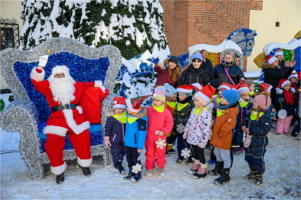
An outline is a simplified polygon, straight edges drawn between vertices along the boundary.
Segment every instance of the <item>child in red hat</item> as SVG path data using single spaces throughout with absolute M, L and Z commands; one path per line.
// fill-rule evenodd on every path
M 173 121 L 172 116 L 169 110 L 165 106 L 165 95 L 166 91 L 164 86 L 157 86 L 154 90 L 153 98 L 153 102 L 152 106 L 148 107 L 148 126 L 145 144 L 146 152 L 145 154 L 146 158 L 145 164 L 146 170 L 146 177 L 152 177 L 152 172 L 155 167 L 155 161 L 157 164 L 157 172 L 160 177 L 165 177 L 164 171 L 164 167 L 166 163 L 165 155 L 166 149 L 166 136 L 172 129 L 173 125 Z
M 106 148 L 110 149 L 112 155 L 114 167 L 119 170 L 120 174 L 125 174 L 125 171 L 122 165 L 123 158 L 125 154 L 125 150 L 124 139 L 125 129 L 127 118 L 126 111 L 125 113 L 126 105 L 125 98 L 123 97 L 114 97 L 113 102 L 113 109 L 107 112 L 106 113 L 107 119 L 105 127 L 105 142 Z
M 130 99 L 126 99 L 127 110 L 128 114 L 126 125 L 126 131 L 124 140 L 126 148 L 126 158 L 128 163 L 129 171 L 129 175 L 123 178 L 126 180 L 130 180 L 134 183 L 138 182 L 141 178 L 141 167 L 140 154 L 144 148 L 147 129 L 147 108 L 141 108 L 140 106 L 142 102 L 150 96 L 150 95 L 146 96 Z M 136 169 L 140 166 L 140 170 L 136 170 Z
M 205 108 L 209 104 L 213 104 L 209 102 L 215 93 L 215 89 L 210 85 L 206 85 L 203 89 L 195 93 L 194 98 L 195 98 L 194 103 L 195 107 L 192 111 L 190 115 L 189 119 L 185 127 L 183 138 L 186 139 L 187 137 L 187 142 L 192 145 L 193 151 L 193 164 L 192 168 L 187 173 L 193 175 L 193 178 L 202 178 L 206 177 L 206 171 L 207 165 L 204 153 L 204 150 L 207 144 L 210 135 L 212 122 L 212 115 L 209 109 Z
M 286 79 L 281 79 L 276 89 L 275 106 L 276 110 L 279 116 L 279 112 L 282 109 L 286 111 L 286 117 L 285 114 L 282 118 L 280 115 L 277 122 L 277 127 L 276 132 L 279 134 L 290 134 L 289 131 L 289 127 L 294 114 L 295 114 L 295 109 L 297 109 L 297 100 L 294 95 L 294 93 L 291 88 L 291 82 Z

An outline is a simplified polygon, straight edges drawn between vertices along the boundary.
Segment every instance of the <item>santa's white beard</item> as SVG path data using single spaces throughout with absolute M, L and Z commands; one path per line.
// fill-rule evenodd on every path
M 66 76 L 63 78 L 54 78 L 51 74 L 51 77 L 49 77 L 50 88 L 52 92 L 53 98 L 56 101 L 64 105 L 68 104 L 75 99 L 75 97 L 74 95 L 75 89 L 74 85 L 75 81 L 73 79 L 70 75 Z

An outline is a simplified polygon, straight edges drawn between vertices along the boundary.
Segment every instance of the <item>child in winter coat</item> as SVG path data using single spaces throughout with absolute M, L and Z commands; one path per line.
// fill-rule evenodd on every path
M 248 127 L 244 126 L 242 128 L 247 134 L 252 135 L 251 142 L 249 147 L 245 148 L 245 159 L 248 163 L 250 169 L 250 173 L 244 177 L 247 180 L 255 180 L 256 185 L 263 185 L 263 180 L 262 176 L 265 171 L 264 155 L 266 151 L 267 139 L 267 135 L 270 131 L 272 122 L 270 116 L 270 111 L 267 110 L 271 103 L 271 98 L 266 95 L 259 95 L 254 98 L 253 108 L 252 112 L 248 121 Z
M 142 152 L 145 142 L 147 127 L 147 108 L 140 108 L 141 103 L 149 96 L 142 96 L 144 97 L 139 97 L 131 99 L 127 99 L 126 102 L 127 106 L 128 116 L 126 124 L 126 131 L 124 139 L 126 148 L 126 158 L 128 163 L 129 171 L 129 175 L 123 178 L 126 180 L 132 180 L 133 183 L 138 182 L 141 178 L 141 171 L 134 173 L 132 170 L 133 166 L 137 164 L 141 164 L 140 157 L 140 153 Z
M 194 106 L 192 98 L 192 92 L 193 90 L 190 85 L 183 85 L 177 88 L 177 102 L 178 102 L 175 110 L 173 131 L 176 132 L 177 138 L 177 148 L 178 158 L 176 159 L 176 163 L 180 164 L 184 161 L 184 157 L 182 155 L 182 150 L 186 149 L 184 148 L 190 149 L 191 153 L 192 151 L 190 144 L 187 144 L 187 142 L 183 137 L 184 129 L 186 125 L 189 118 L 191 112 Z M 188 164 L 193 163 L 192 160 L 192 154 L 186 161 L 185 163 Z
M 290 81 L 292 89 L 293 87 L 294 89 L 297 83 L 298 78 L 297 74 L 291 74 L 288 78 L 289 82 Z
M 219 174 L 222 175 L 213 182 L 216 184 L 221 185 L 230 181 L 230 175 L 229 177 L 230 168 L 232 165 L 232 159 L 230 150 L 231 146 L 232 136 L 232 131 L 236 124 L 236 119 L 238 112 L 237 102 L 240 98 L 239 94 L 236 90 L 227 90 L 222 93 L 221 103 L 218 105 L 217 116 L 214 122 L 213 127 L 213 131 L 212 136 L 210 142 L 214 147 L 214 153 L 216 157 L 215 169 L 208 172 L 211 175 L 215 175 Z
M 286 79 L 281 79 L 276 89 L 275 106 L 277 113 L 282 109 L 286 110 L 287 114 L 285 118 L 283 119 L 279 118 L 278 116 L 277 127 L 276 132 L 279 134 L 290 134 L 289 131 L 289 127 L 294 114 L 295 114 L 295 108 L 297 108 L 297 101 L 291 89 L 290 88 L 291 83 Z
M 205 107 L 207 104 L 211 104 L 210 100 L 215 92 L 215 90 L 212 86 L 208 85 L 201 90 L 194 94 L 194 99 L 195 97 L 194 103 L 195 107 L 191 113 L 188 121 L 185 128 L 183 138 L 186 139 L 187 137 L 187 142 L 192 145 L 193 153 L 193 165 L 191 169 L 188 173 L 193 175 L 193 178 L 202 178 L 206 177 L 206 171 L 207 165 L 204 153 L 204 149 L 207 144 L 211 130 L 212 120 L 212 115 L 210 111 Z
M 235 87 L 238 91 L 240 95 L 240 100 L 239 100 L 237 121 L 232 141 L 232 146 L 231 144 L 232 150 L 234 155 L 238 155 L 242 153 L 244 149 L 243 146 L 243 138 L 244 136 L 242 128 L 245 124 L 246 121 L 249 117 L 253 108 L 253 103 L 249 103 L 249 89 L 248 85 L 243 83 L 245 81 L 243 81 L 238 84 Z
M 105 127 L 105 144 L 108 149 L 110 148 L 113 160 L 114 167 L 119 170 L 120 174 L 125 174 L 125 171 L 122 165 L 123 158 L 125 154 L 124 136 L 125 132 L 127 117 L 125 110 L 126 108 L 125 98 L 123 97 L 114 97 L 113 102 L 113 109 L 107 112 L 106 114 L 108 118 L 107 119 Z
M 165 90 L 164 86 L 157 86 L 154 91 L 153 98 L 153 102 L 152 106 L 148 107 L 148 126 L 145 144 L 146 152 L 145 154 L 146 158 L 145 164 L 146 168 L 146 177 L 152 177 L 152 172 L 155 167 L 155 161 L 157 164 L 157 172 L 160 177 L 164 177 L 164 167 L 166 163 L 165 155 L 166 149 L 166 135 L 172 130 L 173 124 L 173 119 L 171 114 L 169 110 L 165 108 Z
M 249 98 L 250 98 L 254 99 L 255 89 L 255 82 L 251 80 L 244 80 L 243 84 L 244 83 L 245 85 L 246 83 L 249 89 Z
M 166 90 L 166 100 L 165 105 L 166 107 L 170 112 L 172 116 L 173 117 L 174 117 L 174 113 L 176 108 L 177 103 L 176 98 L 176 89 L 172 86 L 167 83 L 165 83 L 164 86 Z M 177 152 L 172 148 L 174 143 L 176 139 L 176 133 L 172 131 L 171 131 L 166 135 L 167 139 L 166 153 L 166 157 L 167 157 L 171 154 L 175 154 Z
M 298 114 L 299 118 L 298 123 L 294 128 L 291 133 L 291 134 L 295 140 L 299 140 L 297 137 L 300 131 L 300 126 L 301 110 L 301 88 L 300 86 L 298 90 L 299 92 L 299 99 L 298 103 L 299 101 L 298 106 Z

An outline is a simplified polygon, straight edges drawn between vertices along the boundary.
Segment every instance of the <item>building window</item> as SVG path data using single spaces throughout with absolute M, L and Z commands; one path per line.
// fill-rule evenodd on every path
M 1 41 L 0 46 L 1 44 L 1 50 L 8 48 L 18 48 L 20 44 L 19 37 L 19 25 L 17 24 L 15 19 L 10 20 L 6 18 L 7 19 L 0 19 L 1 28 L 0 37 Z

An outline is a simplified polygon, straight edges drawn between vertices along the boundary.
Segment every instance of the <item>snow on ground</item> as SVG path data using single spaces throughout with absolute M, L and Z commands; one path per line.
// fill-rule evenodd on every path
M 135 184 L 123 180 L 122 176 L 113 167 L 105 168 L 102 166 L 103 160 L 99 157 L 94 158 L 91 169 L 92 173 L 92 177 L 85 177 L 80 169 L 74 161 L 68 166 L 65 181 L 62 185 L 55 184 L 55 177 L 49 170 L 49 166 L 46 166 L 46 175 L 45 179 L 37 181 L 31 181 L 29 172 L 20 157 L 18 153 L 4 154 L 1 155 L 1 199 L 31 199 L 35 198 L 44 199 L 48 198 L 57 199 L 65 199 L 69 198 L 84 199 L 96 199 L 105 198 L 109 199 L 118 198 L 126 199 L 130 198 L 143 199 L 173 198 L 200 199 L 228 199 L 232 198 L 247 199 L 292 199 L 296 198 L 300 199 L 300 142 L 290 137 L 283 135 L 279 136 L 272 132 L 269 135 L 269 145 L 267 148 L 265 159 L 267 171 L 264 175 L 264 186 L 255 186 L 254 182 L 242 179 L 249 171 L 247 164 L 244 160 L 244 154 L 234 157 L 234 165 L 230 172 L 231 180 L 229 184 L 222 186 L 217 186 L 212 183 L 215 177 L 207 176 L 206 178 L 197 180 L 191 178 L 186 172 L 191 167 L 184 164 L 179 165 L 175 163 L 177 156 L 174 154 L 167 158 L 167 163 L 165 169 L 166 174 L 165 178 L 159 178 L 156 174 L 151 178 L 144 178 L 145 168 L 143 170 L 143 178 L 139 183 Z M 206 149 L 206 158 L 209 159 L 209 151 Z M 141 161 L 145 161 L 144 153 Z M 124 160 L 122 165 L 126 166 L 126 161 Z M 210 171 L 215 166 L 209 166 Z

